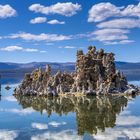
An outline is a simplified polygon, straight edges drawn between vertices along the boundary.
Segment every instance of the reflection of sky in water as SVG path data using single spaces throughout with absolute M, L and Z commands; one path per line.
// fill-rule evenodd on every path
M 128 83 L 133 84 L 137 86 L 140 86 L 140 81 L 131 81 Z
M 9 91 L 5 90 L 5 84 L 2 88 L 2 95 L 0 103 L 0 140 L 26 139 L 37 140 L 82 140 L 90 140 L 94 139 L 101 140 L 126 139 L 140 139 L 140 112 L 139 108 L 140 104 L 140 97 L 138 96 L 135 98 L 130 98 L 127 103 L 126 98 L 120 100 L 120 99 L 98 99 L 84 100 L 80 99 L 77 104 L 74 102 L 77 102 L 76 99 L 72 100 L 57 100 L 58 103 L 62 103 L 65 102 L 65 106 L 61 106 L 55 102 L 51 105 L 52 102 L 47 100 L 47 101 L 43 99 L 40 101 L 33 98 L 33 101 L 29 100 L 29 98 L 21 98 L 17 100 L 12 94 L 13 88 L 18 85 L 12 85 L 12 87 Z M 46 104 L 51 108 L 47 110 L 44 108 L 47 108 Z M 135 81 L 133 84 L 140 85 L 139 83 Z

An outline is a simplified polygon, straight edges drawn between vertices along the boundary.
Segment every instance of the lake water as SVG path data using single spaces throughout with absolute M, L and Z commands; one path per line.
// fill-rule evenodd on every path
M 117 97 L 111 98 L 105 97 L 99 98 L 91 97 L 93 98 L 79 97 L 73 97 L 65 98 L 67 97 L 52 98 L 48 98 L 39 97 L 41 98 L 33 97 L 22 97 L 18 96 L 16 97 L 12 96 L 14 88 L 18 85 L 16 84 L 12 84 L 9 86 L 13 87 L 9 90 L 5 90 L 5 85 L 2 85 L 2 94 L 0 102 L 0 140 L 55 140 L 110 140 L 115 140 L 140 139 L 140 96 L 125 98 L 127 97 Z M 133 84 L 140 85 L 140 81 L 132 81 Z

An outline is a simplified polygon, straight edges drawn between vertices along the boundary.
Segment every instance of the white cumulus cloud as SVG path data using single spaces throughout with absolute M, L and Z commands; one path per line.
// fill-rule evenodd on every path
M 37 17 L 35 18 L 30 20 L 31 25 L 32 24 L 36 24 L 43 23 L 47 21 L 47 18 L 45 17 Z
M 132 29 L 135 28 L 140 28 L 140 3 L 139 3 L 136 5 L 133 4 L 125 6 L 119 7 L 109 2 L 104 2 L 100 3 L 93 5 L 89 11 L 88 16 L 88 22 L 99 22 L 96 24 L 97 30 L 98 31 L 94 31 L 94 33 L 87 35 L 87 34 L 83 36 L 87 36 L 89 39 L 90 40 L 96 40 L 106 45 L 114 45 L 119 44 L 126 45 L 124 44 L 134 43 L 135 41 L 129 38 L 129 34 L 130 34 Z M 123 32 L 118 32 L 118 31 L 122 31 Z M 126 32 L 123 31 L 125 30 Z M 128 30 L 129 28 L 129 32 Z
M 65 22 L 64 21 L 60 21 L 55 19 L 53 20 L 51 20 L 46 23 L 50 24 L 65 24 Z
M 105 41 L 104 44 L 107 45 L 111 45 L 122 44 L 123 45 L 132 43 L 136 42 L 133 40 L 123 40 L 119 41 Z
M 27 41 L 45 41 L 49 42 L 60 41 L 67 40 L 71 39 L 71 36 L 60 35 L 56 34 L 47 34 L 43 33 L 39 34 L 38 35 L 29 33 L 21 32 L 20 33 L 12 34 L 6 37 L 3 38 L 6 38 L 15 39 L 19 38 Z
M 129 36 L 128 36 L 130 32 L 130 30 L 128 29 L 111 28 L 100 28 L 102 29 L 97 28 L 96 30 L 92 32 L 88 32 L 84 34 L 78 34 L 74 37 L 79 38 L 86 38 L 91 41 L 97 41 L 101 42 L 105 45 L 113 45 L 120 44 L 124 45 L 125 44 L 133 43 L 136 41 L 129 39 Z
M 115 19 L 108 21 L 103 22 L 98 24 L 97 25 L 98 28 L 140 28 L 140 19 L 125 18 L 121 18 L 119 19 Z
M 41 51 L 37 49 L 31 48 L 25 48 L 18 46 L 8 46 L 0 49 L 2 51 L 12 52 L 17 51 L 30 52 L 39 52 L 44 53 L 47 51 L 41 50 Z
M 115 16 L 120 14 L 120 8 L 119 8 L 112 4 L 108 2 L 106 3 L 100 3 L 92 6 L 92 7 L 89 11 L 88 23 L 89 22 L 99 22 L 105 20 L 107 18 L 111 17 L 115 15 Z
M 38 52 L 40 50 L 36 49 L 28 48 L 27 49 L 23 49 L 23 51 L 30 52 Z
M 11 7 L 11 6 L 7 4 L 8 5 L 0 5 L 0 17 L 1 19 L 15 16 L 16 14 L 16 10 Z
M 140 3 L 137 5 L 129 5 L 126 7 L 122 6 L 124 7 L 118 7 L 114 5 L 109 2 L 104 2 L 102 3 L 96 4 L 92 6 L 93 7 L 89 10 L 88 21 L 89 22 L 100 22 L 107 19 L 107 18 L 114 17 L 140 17 Z
M 0 49 L 0 50 L 5 51 L 10 51 L 8 52 L 17 51 L 22 51 L 24 49 L 22 47 L 16 46 L 8 46 L 6 47 Z
M 75 46 L 63 46 L 65 47 L 61 46 L 58 48 L 62 49 L 60 48 L 71 49 L 75 49 Z
M 109 35 L 118 34 L 119 35 L 129 33 L 129 30 L 120 29 L 116 29 L 110 28 L 112 29 L 103 29 L 97 30 L 92 33 L 94 35 L 102 36 L 103 35 Z
M 48 51 L 40 51 L 40 53 L 46 53 Z
M 95 31 L 91 33 L 90 34 L 90 40 L 96 40 L 102 42 L 106 45 L 115 44 L 126 44 L 134 42 L 133 40 L 129 40 L 128 37 L 128 35 L 127 34 L 131 31 L 124 29 L 116 29 L 110 28 L 112 29 L 100 29 Z
M 29 7 L 29 10 L 32 11 L 36 13 L 40 13 L 48 15 L 53 14 L 57 14 L 70 17 L 71 16 L 75 15 L 77 12 L 77 11 L 81 10 L 81 5 L 77 4 L 79 3 L 74 4 L 71 2 L 61 3 L 59 2 L 55 4 L 50 6 L 46 6 L 39 4 L 34 4 Z
M 122 15 L 127 16 L 140 17 L 140 3 L 137 4 L 139 5 L 132 5 L 134 4 L 129 5 L 122 11 Z
M 66 46 L 63 48 L 68 49 L 74 49 L 76 47 L 72 46 Z

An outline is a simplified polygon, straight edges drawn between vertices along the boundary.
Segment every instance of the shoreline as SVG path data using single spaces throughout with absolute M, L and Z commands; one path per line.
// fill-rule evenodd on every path
M 26 95 L 28 94 L 24 95 L 23 94 L 22 96 L 27 96 L 42 97 L 47 97 L 45 98 L 51 97 L 55 97 L 53 98 L 58 97 L 101 97 L 106 96 L 107 97 L 122 96 L 135 96 L 140 95 L 140 90 L 139 92 L 131 94 L 127 93 L 113 93 L 98 95 L 88 95 L 81 93 L 75 92 L 77 93 L 67 93 L 69 92 L 65 93 L 60 93 L 54 96 L 49 96 L 51 95 L 47 96 L 49 95 L 38 95 L 36 94 L 37 95 L 30 94 Z M 13 96 L 21 96 L 21 95 L 21 94 L 18 94 L 14 93 Z

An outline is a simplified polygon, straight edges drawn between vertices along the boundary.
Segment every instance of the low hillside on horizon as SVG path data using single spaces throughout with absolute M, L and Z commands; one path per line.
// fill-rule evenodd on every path
M 12 78 L 22 79 L 24 77 L 25 73 L 29 73 L 33 70 L 37 68 L 42 68 L 44 69 L 48 63 L 52 68 L 52 72 L 55 73 L 59 70 L 63 71 L 72 72 L 75 70 L 75 63 L 71 62 L 64 63 L 50 62 L 34 62 L 22 64 L 23 63 L 8 63 L 0 62 L 0 74 L 4 79 L 7 78 L 12 80 Z M 116 64 L 116 68 L 125 74 L 128 80 L 140 80 L 140 63 L 121 62 L 115 62 Z

